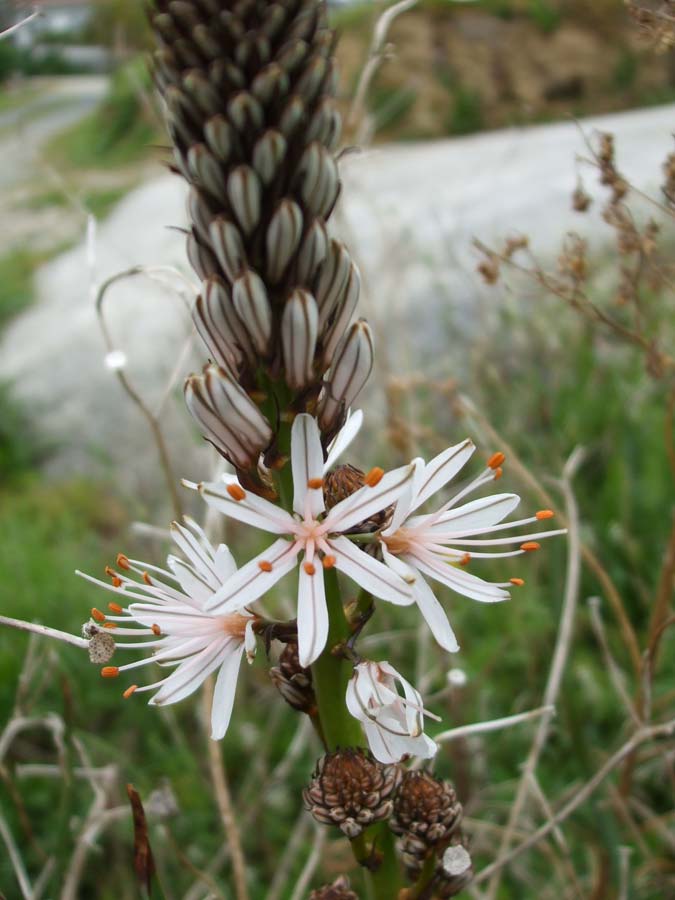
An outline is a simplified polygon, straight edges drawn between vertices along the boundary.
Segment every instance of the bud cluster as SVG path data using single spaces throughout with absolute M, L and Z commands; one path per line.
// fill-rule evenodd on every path
M 313 0 L 238 0 L 157 0 L 150 17 L 157 39 L 154 61 L 155 79 L 165 102 L 167 123 L 174 146 L 175 167 L 189 183 L 188 256 L 203 285 L 193 311 L 194 324 L 213 361 L 201 374 L 191 376 L 187 384 L 187 403 L 207 439 L 241 471 L 254 470 L 261 452 L 267 452 L 266 464 L 274 465 L 275 404 L 317 414 L 326 444 L 338 430 L 348 409 L 368 378 L 373 362 L 372 335 L 365 321 L 350 324 L 358 303 L 360 278 L 344 245 L 328 236 L 326 224 L 341 190 L 335 155 L 342 125 L 334 101 L 333 33 L 327 26 L 324 4 Z M 260 411 L 270 392 L 283 383 L 285 390 Z

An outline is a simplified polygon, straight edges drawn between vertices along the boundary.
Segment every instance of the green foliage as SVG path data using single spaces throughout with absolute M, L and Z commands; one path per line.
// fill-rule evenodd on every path
M 0 257 L 0 330 L 4 327 L 13 317 L 27 307 L 33 301 L 33 277 L 37 267 L 46 259 L 46 254 L 26 249 L 16 249 Z
M 527 12 L 529 17 L 543 33 L 548 34 L 556 30 L 560 24 L 562 19 L 562 12 L 553 4 L 547 0 L 529 0 Z
M 49 142 L 48 153 L 58 166 L 100 168 L 122 166 L 142 158 L 150 152 L 150 145 L 157 140 L 157 125 L 149 111 L 150 80 L 144 60 L 140 59 L 116 72 L 107 95 L 94 112 Z
M 626 91 L 632 88 L 636 81 L 639 70 L 639 61 L 637 56 L 630 48 L 626 47 L 621 50 L 615 65 L 612 77 L 613 86 L 620 91 Z
M 480 130 L 483 126 L 483 118 L 482 101 L 479 92 L 460 84 L 453 89 L 452 106 L 448 124 L 448 133 L 455 135 L 461 135 L 470 133 Z
M 11 386 L 0 382 L 0 484 L 8 485 L 30 470 L 44 457 L 46 449 L 35 433 L 34 428 L 25 411 L 20 408 L 12 398 Z

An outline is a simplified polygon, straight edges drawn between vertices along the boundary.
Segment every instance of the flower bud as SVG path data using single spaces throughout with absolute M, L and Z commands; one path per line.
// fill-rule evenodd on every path
M 278 131 L 270 129 L 257 141 L 253 148 L 253 165 L 263 184 L 268 185 L 274 177 L 285 156 L 287 148 L 286 138 Z
M 255 358 L 255 352 L 247 332 L 234 307 L 230 293 L 224 282 L 216 275 L 204 282 L 193 310 L 193 320 L 197 331 L 216 362 L 229 374 L 235 374 L 244 357 L 250 361 Z
M 245 235 L 249 235 L 259 222 L 261 210 L 261 183 L 256 173 L 250 166 L 240 165 L 232 171 L 227 181 L 227 195 L 234 213 Z
M 316 288 L 316 297 L 319 310 L 319 327 L 322 332 L 329 319 L 338 300 L 346 289 L 352 265 L 350 256 L 344 244 L 332 238 L 329 245 L 326 257 L 321 267 Z
M 359 320 L 350 327 L 338 348 L 335 357 L 332 361 L 329 375 L 319 402 L 319 423 L 324 432 L 332 433 L 367 381 L 373 366 L 373 340 L 371 331 L 365 320 Z
M 232 128 L 228 121 L 222 114 L 218 114 L 209 119 L 204 126 L 204 133 L 208 147 L 218 160 L 222 162 L 227 162 L 232 151 L 234 137 Z
M 259 354 L 263 355 L 267 353 L 272 330 L 272 312 L 266 288 L 260 276 L 251 269 L 234 281 L 233 288 L 233 302 L 236 310 L 245 327 L 255 349 Z
M 273 284 L 280 281 L 291 258 L 296 250 L 302 234 L 303 222 L 302 211 L 296 203 L 289 199 L 283 199 L 272 217 L 266 234 L 267 272 Z
M 194 229 L 187 235 L 187 254 L 191 265 L 201 280 L 206 279 L 218 271 L 218 262 L 209 248 L 204 245 L 198 238 Z
M 195 144 L 188 149 L 187 160 L 187 166 L 196 182 L 216 199 L 222 199 L 225 193 L 225 180 L 221 166 L 216 158 L 204 144 Z
M 318 142 L 313 142 L 308 146 L 300 160 L 296 183 L 306 207 L 314 214 L 325 218 L 329 215 L 337 199 L 340 187 L 339 175 L 336 162 L 330 152 Z
M 352 262 L 348 279 L 337 301 L 333 311 L 332 320 L 323 334 L 323 365 L 327 367 L 331 364 L 337 348 L 349 324 L 358 304 L 360 289 L 360 275 L 356 267 Z
M 313 366 L 318 330 L 318 310 L 313 296 L 306 291 L 297 288 L 290 296 L 286 303 L 283 314 L 281 331 L 283 356 L 287 382 L 291 388 L 297 389 L 307 386 L 313 378 Z
M 257 463 L 259 455 L 270 443 L 273 433 L 267 420 L 250 398 L 234 379 L 216 365 L 208 365 L 202 375 L 192 375 L 186 380 L 185 391 L 186 402 L 191 413 L 200 426 L 207 440 L 214 444 L 217 450 L 239 468 L 249 468 Z
M 326 227 L 322 220 L 317 218 L 308 230 L 297 255 L 296 274 L 298 282 L 309 285 L 312 281 L 319 267 L 324 260 L 328 251 L 328 239 Z
M 219 216 L 210 223 L 209 232 L 212 245 L 222 268 L 230 282 L 234 282 L 246 265 L 247 260 L 241 233 L 235 224 Z

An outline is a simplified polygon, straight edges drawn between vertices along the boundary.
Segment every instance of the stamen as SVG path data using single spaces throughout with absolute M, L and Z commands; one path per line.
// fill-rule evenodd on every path
M 499 469 L 505 460 L 505 454 L 502 452 L 495 452 L 490 458 L 487 463 L 487 467 L 495 470 Z
M 122 587 L 122 579 L 118 576 L 116 575 L 112 577 L 112 583 L 113 587 L 118 588 Z
M 380 482 L 384 475 L 384 470 L 379 467 L 374 467 L 367 473 L 364 479 L 364 484 L 371 487 L 374 487 Z
M 104 622 L 102 627 L 109 629 L 114 629 L 118 627 L 116 623 L 110 622 Z
M 160 625 L 154 624 L 150 627 L 154 635 L 159 636 L 161 635 L 161 630 L 159 626 Z
M 539 550 L 541 545 L 535 541 L 530 541 L 522 544 L 520 548 L 522 551 L 529 552 Z
M 310 478 L 307 483 L 307 487 L 311 489 L 319 489 L 323 488 L 324 482 L 323 478 Z
M 119 674 L 119 668 L 115 666 L 106 666 L 101 669 L 100 673 L 103 678 L 116 678 Z
M 503 469 L 501 467 L 497 467 L 494 471 L 494 481 L 498 480 L 502 477 L 503 473 Z
M 312 576 L 315 574 L 316 570 L 315 566 L 311 562 L 306 562 L 302 565 L 307 575 Z
M 130 570 L 130 565 L 129 560 L 127 556 L 121 553 L 119 553 L 116 558 L 116 562 L 117 566 L 126 570 Z
M 106 615 L 96 608 L 91 608 L 91 617 L 95 620 L 99 622 L 104 622 L 106 619 Z
M 336 557 L 332 555 L 327 555 L 323 557 L 322 564 L 325 569 L 330 569 L 336 566 Z
M 464 555 L 458 562 L 458 565 L 463 566 L 464 566 L 468 565 L 471 560 L 471 554 L 467 552 Z
M 520 587 L 524 585 L 525 583 L 523 579 L 521 578 L 515 577 L 510 579 L 510 583 L 515 586 Z
M 244 500 L 246 496 L 245 492 L 241 486 L 237 484 L 231 484 L 227 486 L 226 490 L 230 497 L 236 501 L 239 502 Z
M 273 566 L 271 562 L 265 560 L 261 560 L 258 564 L 259 569 L 264 572 L 270 572 L 273 570 Z
M 144 571 L 142 574 L 143 582 L 151 587 L 153 583 L 148 573 Z
M 549 509 L 539 510 L 535 515 L 536 519 L 541 520 L 549 519 L 554 516 L 554 512 Z
M 104 571 L 107 576 L 112 578 L 117 577 L 118 577 L 116 571 L 106 564 Z
M 119 614 L 123 613 L 123 607 L 116 603 L 110 602 L 108 605 L 109 610 L 114 613 L 119 615 Z
M 135 685 L 135 684 L 130 686 L 124 691 L 122 695 L 124 699 L 128 699 L 138 688 L 138 685 Z

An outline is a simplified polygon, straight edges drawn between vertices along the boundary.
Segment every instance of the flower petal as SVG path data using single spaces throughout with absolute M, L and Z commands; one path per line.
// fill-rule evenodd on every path
M 231 641 L 224 637 L 221 641 L 211 643 L 200 652 L 187 658 L 184 662 L 180 663 L 174 672 L 166 678 L 159 690 L 148 702 L 152 705 L 168 705 L 179 701 L 194 692 L 213 671 L 220 666 L 227 652 L 227 645 Z
M 421 458 L 416 458 L 410 463 L 416 467 L 413 476 L 408 483 L 398 500 L 390 523 L 388 527 L 381 532 L 386 536 L 393 534 L 401 527 L 414 508 L 419 489 L 420 484 L 424 476 L 425 467 L 424 462 Z
M 297 415 L 293 423 L 291 438 L 291 456 L 294 490 L 293 510 L 303 518 L 307 513 L 315 519 L 325 510 L 322 487 L 309 488 L 309 481 L 320 482 L 324 471 L 324 461 L 319 429 L 315 419 L 306 414 Z M 309 498 L 309 506 L 306 510 L 307 498 Z
M 369 592 L 379 598 L 397 605 L 410 605 L 413 601 L 411 588 L 404 580 L 382 563 L 372 557 L 344 537 L 340 536 L 332 538 L 328 542 L 336 558 L 336 567 Z
M 329 446 L 328 451 L 328 456 L 324 465 L 324 472 L 327 472 L 335 464 L 337 460 L 350 445 L 360 430 L 363 422 L 363 414 L 362 410 L 357 410 L 349 415 L 345 423 Z
M 240 569 L 215 593 L 206 606 L 207 612 L 222 614 L 242 609 L 259 598 L 296 565 L 298 549 L 290 541 L 280 539 L 258 555 Z
M 245 491 L 240 487 L 237 477 L 230 475 L 223 475 L 223 483 L 217 482 L 207 482 L 197 485 L 199 491 L 207 503 L 229 517 L 274 534 L 285 534 L 292 533 L 294 523 L 292 517 L 284 510 L 249 491 Z M 228 487 L 238 488 L 244 495 L 242 499 L 238 500 L 228 491 Z
M 315 565 L 313 574 L 309 574 L 301 564 L 299 574 L 297 618 L 298 646 L 299 661 L 301 666 L 308 667 L 315 661 L 324 649 L 328 637 L 329 619 L 326 604 L 323 571 L 322 565 Z
M 447 449 L 435 457 L 425 466 L 423 478 L 419 486 L 419 490 L 412 509 L 416 509 L 453 479 L 464 466 L 475 450 L 475 446 L 469 438 L 462 442 Z
M 244 646 L 231 645 L 221 665 L 215 686 L 211 714 L 211 739 L 218 740 L 223 738 L 228 728 L 234 702 L 237 682 Z
M 456 637 L 443 608 L 425 579 L 420 574 L 413 587 L 413 595 L 420 611 L 427 623 L 434 637 L 441 647 L 450 653 L 458 652 L 460 648 Z
M 428 518 L 432 520 L 430 528 L 436 540 L 443 534 L 454 536 L 461 534 L 470 534 L 475 530 L 488 528 L 499 523 L 517 507 L 520 501 L 520 496 L 513 494 L 506 493 L 483 497 L 447 511 L 436 517 L 419 517 L 419 523 L 423 524 L 423 519 Z M 410 527 L 415 527 L 415 520 L 411 520 Z
M 414 462 L 385 474 L 374 486 L 366 485 L 335 505 L 329 512 L 326 518 L 330 531 L 343 532 L 366 520 L 372 515 L 379 512 L 395 502 L 399 498 L 414 475 L 417 467 Z
M 417 556 L 411 557 L 408 561 L 414 563 L 422 572 L 439 581 L 458 593 L 481 602 L 499 602 L 510 598 L 510 594 L 502 588 L 448 563 L 429 554 L 423 558 Z

